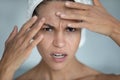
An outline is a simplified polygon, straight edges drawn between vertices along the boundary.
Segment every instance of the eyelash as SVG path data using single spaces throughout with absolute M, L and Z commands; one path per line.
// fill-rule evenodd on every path
M 53 29 L 49 27 L 45 27 L 44 29 L 43 27 L 43 31 L 47 31 L 51 32 Z
M 66 29 L 67 32 L 75 32 L 77 29 L 76 28 L 68 27 Z
M 66 29 L 67 32 L 75 32 L 77 29 L 76 28 L 68 27 Z M 52 32 L 53 30 L 53 28 L 49 27 L 45 27 L 41 30 L 46 31 Z

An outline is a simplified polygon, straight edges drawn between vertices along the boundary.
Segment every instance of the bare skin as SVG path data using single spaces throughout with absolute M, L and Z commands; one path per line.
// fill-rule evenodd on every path
M 95 5 L 90 6 L 92 5 L 80 4 L 81 3 L 66 2 L 65 6 L 68 8 L 73 9 L 66 13 L 64 12 L 58 12 L 56 13 L 60 18 L 68 20 L 78 20 L 78 21 L 82 20 L 83 21 L 80 25 L 79 21 L 78 23 L 71 23 L 67 25 L 72 25 L 70 26 L 74 25 L 75 26 L 76 24 L 76 27 L 85 28 L 94 32 L 95 32 L 108 36 L 115 41 L 118 45 L 119 47 L 120 45 L 120 21 L 116 19 L 106 11 L 106 10 L 102 5 L 99 0 L 93 0 L 93 4 Z
M 18 33 L 17 25 L 14 29 L 8 38 L 5 44 L 5 49 L 4 54 L 0 62 L 0 80 L 12 80 L 15 72 L 20 66 L 29 56 L 32 49 L 42 40 L 43 36 L 44 35 L 42 35 L 35 39 L 31 42 L 30 41 L 36 34 L 39 30 L 41 28 L 40 26 L 44 23 L 45 19 L 43 18 L 39 23 L 38 21 L 36 25 L 33 25 L 36 21 L 37 19 L 37 18 L 35 15 L 34 17 L 29 20 L 29 21 L 25 23 L 19 32 Z M 35 26 L 34 27 L 30 29 L 30 28 L 32 25 Z M 6 76 L 7 74 L 7 78 Z
M 64 5 L 64 2 L 60 2 L 54 1 L 49 3 L 46 7 L 38 8 L 38 19 L 35 17 L 28 21 L 18 33 L 17 28 L 15 28 L 6 42 L 6 47 L 4 53 L 4 54 L 0 63 L 0 80 L 12 80 L 13 76 L 16 71 L 20 66 L 28 57 L 29 56 L 32 49 L 37 45 L 38 49 L 39 53 L 40 52 L 43 59 L 42 60 L 38 65 L 29 71 L 18 78 L 15 80 L 120 80 L 120 76 L 114 75 L 107 75 L 90 68 L 81 63 L 75 58 L 75 54 L 77 49 L 79 45 L 80 37 L 80 30 L 81 26 L 90 30 L 110 37 L 120 46 L 120 22 L 106 12 L 106 11 L 103 7 L 98 0 L 94 0 L 94 6 L 86 5 L 78 3 L 70 3 L 73 5 Z M 52 58 L 50 55 L 51 52 L 58 52 L 62 53 L 66 53 L 67 57 L 65 61 L 56 63 Z M 53 28 L 43 25 L 45 23 L 46 25 L 46 23 L 53 26 Z M 72 13 L 73 11 L 68 11 L 71 9 L 67 9 L 63 7 L 65 6 L 68 8 L 72 8 L 72 10 L 76 13 Z M 100 15 L 104 17 L 107 20 L 101 19 Z M 44 20 L 40 21 L 43 16 L 47 20 Z M 80 20 L 84 21 L 82 23 L 78 23 L 79 19 Z M 29 41 L 34 38 L 34 41 L 30 43 Z M 90 13 L 89 17 L 88 17 L 84 14 L 87 14 L 88 16 L 88 12 Z M 73 28 L 68 28 L 68 26 L 66 25 L 68 25 Z M 85 10 L 81 11 L 81 9 L 82 8 Z M 102 22 L 99 25 L 98 23 Z M 106 24 L 102 24 L 104 22 Z M 96 12 L 96 14 L 93 13 Z M 64 16 L 61 15 L 66 15 Z M 18 57 L 15 56 L 20 56 Z

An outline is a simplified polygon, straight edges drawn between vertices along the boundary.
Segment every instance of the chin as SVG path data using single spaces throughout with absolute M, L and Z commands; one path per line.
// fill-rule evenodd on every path
M 49 65 L 49 66 L 52 70 L 57 71 L 63 70 L 64 69 L 66 65 L 63 63 L 55 63 L 57 64 Z

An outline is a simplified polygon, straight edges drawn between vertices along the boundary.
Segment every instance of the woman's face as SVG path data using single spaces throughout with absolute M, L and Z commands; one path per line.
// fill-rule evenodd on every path
M 76 21 L 69 21 L 61 19 L 57 16 L 55 15 L 57 11 L 67 12 L 67 10 L 64 6 L 64 2 L 56 1 L 52 1 L 48 3 L 48 4 L 41 7 L 40 8 L 38 7 L 39 18 L 44 17 L 46 18 L 46 21 L 40 32 L 36 35 L 39 36 L 41 32 L 44 36 L 44 39 L 39 43 L 37 47 L 43 59 L 47 64 L 49 67 L 55 70 L 58 70 L 64 68 L 67 64 L 71 63 L 74 58 L 75 58 L 75 54 L 78 48 L 80 40 L 80 29 L 76 28 L 71 27 L 73 26 L 67 26 L 68 23 L 74 22 Z

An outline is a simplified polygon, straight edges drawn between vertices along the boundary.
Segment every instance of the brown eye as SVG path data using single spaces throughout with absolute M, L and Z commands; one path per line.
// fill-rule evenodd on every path
M 51 27 L 47 26 L 46 25 L 43 29 L 43 31 L 45 31 L 52 32 L 53 30 Z
M 47 31 L 51 32 L 53 30 L 50 28 L 43 28 L 44 31 Z
M 75 32 L 76 30 L 76 28 L 68 27 L 66 29 L 67 32 Z

